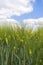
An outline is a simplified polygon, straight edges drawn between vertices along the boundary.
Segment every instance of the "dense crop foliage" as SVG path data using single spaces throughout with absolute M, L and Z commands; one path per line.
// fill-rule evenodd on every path
M 9 27 L 0 27 L 0 65 L 43 65 L 43 28 L 38 28 L 38 30 L 34 31 L 33 32 L 30 28 L 30 30 L 26 30 L 26 28 L 25 27 L 19 28 L 20 27 L 15 28 Z

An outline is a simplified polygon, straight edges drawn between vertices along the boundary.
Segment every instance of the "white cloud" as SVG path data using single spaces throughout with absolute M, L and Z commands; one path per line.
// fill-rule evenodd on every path
M 26 27 L 30 28 L 30 27 L 34 29 L 37 29 L 37 27 L 42 26 L 43 26 L 43 18 L 39 18 L 37 19 L 24 19 L 23 22 L 26 26 Z
M 5 18 L 9 17 L 13 15 L 18 15 L 18 16 L 25 13 L 32 12 L 33 10 L 33 5 L 35 1 L 36 0 L 0 0 L 0 16 Z
M 23 22 L 25 24 L 31 24 L 34 25 L 32 24 L 36 25 L 40 24 L 41 25 L 42 24 L 43 26 L 43 18 L 39 18 L 37 19 L 24 19 Z
M 6 25 L 14 27 L 18 25 L 19 27 L 20 25 L 21 24 L 17 21 L 13 19 L 8 19 L 0 18 L 0 26 L 1 26 L 5 25 L 6 27 Z
M 36 27 L 43 26 L 43 18 L 39 18 L 37 19 L 25 19 L 24 18 L 23 23 L 27 29 L 30 28 L 28 29 L 33 28 L 33 30 L 36 30 L 38 28 Z M 13 19 L 1 18 L 0 19 L 0 26 L 5 25 L 14 26 L 12 27 L 19 25 L 17 26 L 21 27 L 21 24 L 17 21 Z

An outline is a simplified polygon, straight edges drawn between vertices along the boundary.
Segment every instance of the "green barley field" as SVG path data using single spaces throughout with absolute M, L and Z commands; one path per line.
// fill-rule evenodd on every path
M 27 30 L 26 28 L 22 26 L 20 29 L 20 27 L 16 27 L 12 28 L 13 27 L 9 27 L 5 26 L 7 27 L 4 26 L 2 27 L 0 27 L 0 65 L 43 65 L 43 28 L 41 27 L 40 27 L 36 30 L 33 31 L 32 29 Z

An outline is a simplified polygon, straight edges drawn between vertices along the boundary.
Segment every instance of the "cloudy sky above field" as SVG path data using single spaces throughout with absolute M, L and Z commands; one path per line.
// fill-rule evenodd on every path
M 2 19 L 5 20 L 10 21 L 14 20 L 12 21 L 17 21 L 21 23 L 22 21 L 27 20 L 25 21 L 29 20 L 27 21 L 33 21 L 34 18 L 34 21 L 43 20 L 43 0 L 0 0 L 0 20 Z M 24 23 L 25 23 L 25 22 L 24 21 Z

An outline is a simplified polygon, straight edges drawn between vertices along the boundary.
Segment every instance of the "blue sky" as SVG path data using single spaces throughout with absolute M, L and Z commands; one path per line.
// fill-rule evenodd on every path
M 34 18 L 32 19 L 36 18 L 35 19 L 43 17 L 43 0 L 36 0 L 33 7 L 33 11 L 29 13 L 26 13 L 20 16 L 16 16 L 14 15 L 10 17 L 13 18 L 19 21 L 20 21 L 24 19 L 29 19 Z

